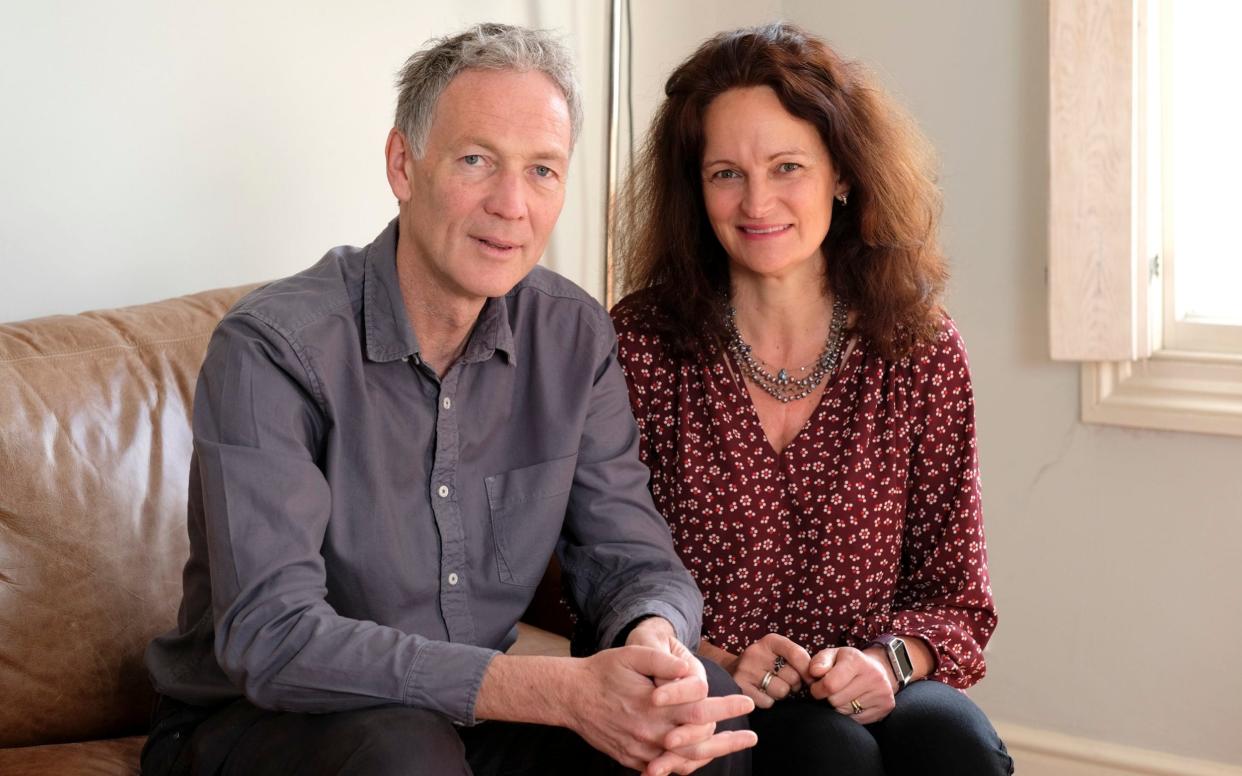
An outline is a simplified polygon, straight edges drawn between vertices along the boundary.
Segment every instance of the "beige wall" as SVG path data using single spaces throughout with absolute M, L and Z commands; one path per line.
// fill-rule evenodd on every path
M 577 54 L 583 83 L 592 89 L 562 221 L 545 262 L 592 290 L 602 289 L 603 155 L 606 6 L 568 0 L 463 0 L 435 3 L 381 1 L 351 5 L 323 0 L 277 0 L 194 3 L 53 1 L 6 4 L 0 14 L 0 213 L 0 321 L 141 302 L 198 290 L 278 277 L 303 269 L 336 244 L 369 242 L 397 211 L 384 175 L 383 148 L 395 102 L 392 78 L 406 57 L 428 39 L 485 19 L 529 24 L 560 30 Z
M 784 0 L 783 13 L 834 42 L 843 52 L 870 63 L 904 99 L 942 153 L 946 241 L 955 268 L 949 304 L 969 347 L 977 394 L 979 440 L 993 584 L 1000 610 L 1000 626 L 989 650 L 990 674 L 972 694 L 995 719 L 1135 746 L 1242 765 L 1242 648 L 1242 595 L 1236 572 L 1242 565 L 1242 439 L 1085 426 L 1078 421 L 1078 368 L 1048 360 L 1044 268 L 1047 260 L 1047 5 L 1029 0 L 947 0 L 943 2 Z

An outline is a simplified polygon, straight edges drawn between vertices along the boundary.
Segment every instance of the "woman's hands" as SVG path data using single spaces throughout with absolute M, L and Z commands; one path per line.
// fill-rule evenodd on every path
M 874 646 L 861 651 L 850 647 L 830 648 L 822 650 L 810 661 L 809 672 L 810 693 L 814 698 L 826 701 L 840 713 L 847 715 L 861 724 L 869 724 L 885 718 L 895 706 L 896 681 L 882 647 Z
M 700 652 L 729 671 L 740 688 L 760 708 L 770 708 L 775 702 L 800 689 L 809 677 L 810 655 L 806 650 L 786 637 L 773 633 L 769 633 L 745 649 L 741 655 L 734 655 L 705 641 L 701 641 Z
M 884 719 L 894 708 L 897 683 L 884 648 L 877 645 L 861 650 L 848 647 L 826 648 L 810 659 L 805 649 L 783 636 L 771 632 L 745 649 L 741 655 L 735 655 L 704 640 L 700 642 L 700 654 L 718 663 L 730 673 L 743 692 L 760 708 L 770 708 L 775 702 L 807 686 L 813 698 L 826 701 L 839 712 L 862 724 L 869 724 Z M 929 675 L 935 667 L 930 649 L 920 637 L 903 636 L 914 667 L 913 678 L 920 679 Z M 765 692 L 762 683 L 769 672 L 770 676 Z M 773 671 L 780 657 L 779 671 Z

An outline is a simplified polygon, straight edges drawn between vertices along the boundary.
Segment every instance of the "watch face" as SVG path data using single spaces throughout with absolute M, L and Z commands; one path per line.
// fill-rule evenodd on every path
M 892 652 L 899 666 L 903 677 L 907 679 L 912 675 L 913 671 L 912 662 L 903 641 L 896 639 L 893 644 Z

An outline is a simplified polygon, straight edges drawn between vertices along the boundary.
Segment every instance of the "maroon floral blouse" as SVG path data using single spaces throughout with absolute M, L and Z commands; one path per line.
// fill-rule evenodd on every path
M 652 310 L 630 296 L 612 310 L 619 338 L 619 354 L 641 434 L 641 456 L 653 473 L 650 486 L 657 506 L 670 524 L 676 547 L 704 594 L 703 637 L 736 654 L 768 632 L 782 633 L 813 653 L 827 646 L 864 647 L 883 632 L 923 637 L 935 654 L 937 667 L 931 678 L 962 689 L 976 683 L 986 671 L 982 650 L 996 625 L 981 515 L 972 390 L 964 345 L 947 317 L 936 341 L 897 361 L 885 360 L 860 341 L 830 380 L 810 420 L 779 456 L 769 444 L 739 372 L 717 356 L 673 362 L 648 325 Z

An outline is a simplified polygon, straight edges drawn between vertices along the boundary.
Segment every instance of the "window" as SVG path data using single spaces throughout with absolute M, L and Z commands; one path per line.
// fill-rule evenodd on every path
M 1050 332 L 1053 358 L 1082 361 L 1082 412 L 1084 421 L 1164 429 L 1242 435 L 1242 261 L 1230 232 L 1242 217 L 1238 189 L 1242 182 L 1242 112 L 1230 104 L 1225 84 L 1236 82 L 1221 71 L 1233 67 L 1226 15 L 1242 15 L 1228 4 L 1172 3 L 1165 0 L 1052 0 L 1050 30 Z
M 1242 67 L 1234 51 L 1236 31 L 1242 23 L 1242 4 L 1187 2 L 1174 5 L 1170 0 L 1161 0 L 1149 13 L 1155 20 L 1148 57 L 1158 64 L 1160 78 L 1150 79 L 1149 90 L 1159 105 L 1161 185 L 1162 254 L 1165 260 L 1163 291 L 1163 341 L 1166 347 L 1180 350 L 1242 354 L 1242 249 L 1236 236 L 1242 203 L 1242 104 L 1220 92 L 1223 84 L 1237 84 L 1242 75 Z

